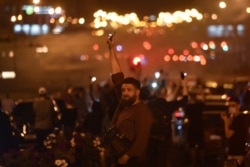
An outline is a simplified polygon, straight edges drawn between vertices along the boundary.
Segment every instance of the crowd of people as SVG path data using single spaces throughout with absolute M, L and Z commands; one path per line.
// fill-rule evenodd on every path
M 188 91 L 187 80 L 186 76 L 182 78 L 172 87 L 171 98 L 169 95 L 169 85 L 163 80 L 159 88 L 153 91 L 148 85 L 143 85 L 141 81 L 137 78 L 129 76 L 123 73 L 116 54 L 115 47 L 115 40 L 112 35 L 107 41 L 110 56 L 111 74 L 111 82 L 102 87 L 96 83 L 90 83 L 88 89 L 81 89 L 70 86 L 66 88 L 65 92 L 60 96 L 64 103 L 61 109 L 60 125 L 66 134 L 71 132 L 76 126 L 82 126 L 86 132 L 103 137 L 105 150 L 106 167 L 172 167 L 173 150 L 172 123 L 173 113 L 181 107 L 184 111 L 189 121 L 187 128 L 187 138 L 186 143 L 188 147 L 191 167 L 201 167 L 205 166 L 204 137 L 204 130 L 202 118 L 205 104 L 202 100 L 197 99 L 197 93 Z M 240 100 L 236 97 L 230 97 L 228 103 L 228 112 L 222 113 L 220 118 L 224 121 L 225 138 L 227 141 L 227 158 L 236 160 L 238 164 L 241 164 L 246 153 L 245 144 L 247 141 L 248 125 L 240 112 Z M 43 141 L 49 133 L 53 131 L 58 114 L 55 110 L 56 104 L 49 95 L 45 87 L 38 88 L 38 97 L 34 99 L 33 105 L 34 117 L 34 129 L 37 139 L 37 147 L 40 151 L 43 147 Z M 13 143 L 12 130 L 9 118 L 15 106 L 14 101 L 7 94 L 5 99 L 1 100 L 0 131 L 0 155 L 13 148 L 19 148 Z

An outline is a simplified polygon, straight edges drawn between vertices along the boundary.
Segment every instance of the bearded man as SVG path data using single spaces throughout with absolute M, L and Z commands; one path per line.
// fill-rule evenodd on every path
M 153 119 L 152 114 L 146 104 L 139 99 L 140 89 L 140 81 L 132 77 L 125 78 L 122 72 L 118 61 L 116 55 L 114 48 L 114 39 L 110 37 L 108 41 L 107 41 L 109 49 L 112 72 L 112 80 L 115 88 L 117 92 L 117 95 L 120 101 L 112 119 L 110 126 L 111 129 L 114 128 L 119 132 L 119 137 L 126 140 L 130 143 L 122 154 L 114 155 L 111 159 L 108 151 L 104 152 L 108 158 L 113 160 L 107 162 L 107 167 L 115 166 L 134 167 L 144 167 L 147 165 L 146 160 L 146 150 L 150 134 L 151 126 Z M 115 142 L 110 142 L 113 144 Z

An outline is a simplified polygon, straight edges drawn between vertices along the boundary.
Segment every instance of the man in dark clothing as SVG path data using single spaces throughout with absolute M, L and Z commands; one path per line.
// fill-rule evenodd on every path
M 151 99 L 147 100 L 147 104 L 154 116 L 154 121 L 152 125 L 150 138 L 148 150 L 148 159 L 150 166 L 151 167 L 167 167 L 171 165 L 170 158 L 171 151 L 172 145 L 172 131 L 171 124 L 172 116 L 173 112 L 186 105 L 188 100 L 188 95 L 187 97 L 188 92 L 186 82 L 186 80 L 182 80 L 183 91 L 182 93 L 183 97 L 179 100 L 168 101 L 166 100 L 167 90 L 165 86 L 160 88 L 162 89 L 158 91 L 159 93 L 153 98 L 149 98 Z M 175 97 L 178 95 L 174 95 Z
M 187 144 L 188 144 L 192 167 L 199 166 L 203 166 L 204 164 L 204 136 L 203 134 L 204 130 L 202 117 L 203 119 L 203 113 L 205 105 L 202 101 L 198 101 L 195 93 L 189 95 L 189 101 L 185 109 L 185 113 L 187 120 L 188 118 L 187 135 Z
M 11 149 L 15 149 L 17 148 L 17 144 L 14 139 L 14 136 L 12 134 L 12 128 L 10 123 L 9 116 L 5 113 L 2 111 L 0 111 L 0 155 L 7 152 Z
M 245 115 L 240 113 L 240 102 L 238 98 L 236 97 L 230 97 L 228 101 L 228 114 L 226 113 L 222 113 L 221 116 L 224 122 L 225 136 L 228 141 L 228 159 L 236 159 L 239 165 L 242 161 L 246 153 L 246 149 L 245 144 L 247 140 L 247 135 L 248 127 L 245 119 L 246 119 Z
M 108 163 L 108 167 L 112 166 L 112 165 L 128 167 L 146 167 L 146 150 L 150 133 L 151 124 L 153 119 L 150 111 L 148 107 L 144 103 L 140 101 L 139 97 L 140 91 L 140 81 L 132 77 L 125 78 L 122 72 L 118 61 L 116 55 L 114 48 L 114 42 L 111 38 L 107 41 L 108 43 L 111 63 L 112 71 L 112 80 L 114 85 L 117 92 L 117 96 L 120 100 L 111 122 L 110 128 L 115 128 L 119 131 L 119 135 L 126 139 L 130 143 L 123 153 L 111 157 L 115 159 L 113 164 Z M 111 154 L 111 150 L 109 153 L 107 148 L 105 153 L 108 158 Z M 112 143 L 111 147 L 118 148 Z

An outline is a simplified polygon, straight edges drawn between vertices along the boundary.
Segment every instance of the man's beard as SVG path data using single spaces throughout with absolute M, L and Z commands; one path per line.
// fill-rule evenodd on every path
M 119 109 L 122 110 L 131 106 L 135 103 L 136 99 L 136 98 L 135 94 L 134 96 L 124 99 L 121 99 L 120 106 L 119 104 Z

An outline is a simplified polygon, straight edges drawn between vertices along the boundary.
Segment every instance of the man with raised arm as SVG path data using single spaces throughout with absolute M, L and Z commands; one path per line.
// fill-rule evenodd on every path
M 147 105 L 139 100 L 140 88 L 141 84 L 140 81 L 132 77 L 125 78 L 117 58 L 115 48 L 114 37 L 109 38 L 107 42 L 110 56 L 111 69 L 112 75 L 111 77 L 119 99 L 119 103 L 117 107 L 111 122 L 110 127 L 112 129 L 117 129 L 117 135 L 123 139 L 120 140 L 124 140 L 128 141 L 129 145 L 127 145 L 123 152 L 115 153 L 118 149 L 116 142 L 111 141 L 109 145 L 105 148 L 105 154 L 107 158 L 107 167 L 115 166 L 136 167 L 147 167 L 146 158 L 146 150 L 150 134 L 151 126 L 153 119 L 152 115 Z

